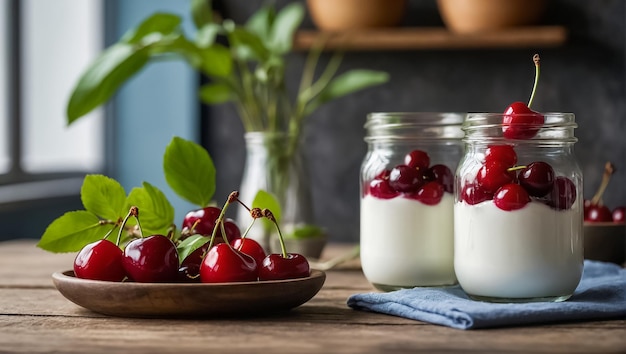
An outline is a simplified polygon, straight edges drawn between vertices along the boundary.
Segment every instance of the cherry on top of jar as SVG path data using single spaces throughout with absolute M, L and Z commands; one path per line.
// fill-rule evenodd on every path
M 574 134 L 574 129 L 578 127 L 573 113 L 550 112 L 541 114 L 544 116 L 544 123 L 540 125 L 532 124 L 518 124 L 518 128 L 536 129 L 538 132 L 531 137 L 516 139 L 508 138 L 504 136 L 504 129 L 507 125 L 502 122 L 505 114 L 499 113 L 468 113 L 461 129 L 465 132 L 464 142 L 472 142 L 489 141 L 490 143 L 496 141 L 514 141 L 517 143 L 522 143 L 526 142 L 534 144 L 567 143 L 575 143 L 577 139 Z
M 366 142 L 377 140 L 458 140 L 463 138 L 464 134 L 461 128 L 465 119 L 466 113 L 453 112 L 375 112 L 367 115 L 367 120 L 364 126 L 367 133 L 365 137 Z

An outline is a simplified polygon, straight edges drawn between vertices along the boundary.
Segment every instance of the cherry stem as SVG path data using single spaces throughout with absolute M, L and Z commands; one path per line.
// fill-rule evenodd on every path
M 229 205 L 236 200 L 239 194 L 236 190 L 230 193 L 230 194 L 227 200 L 224 204 L 218 217 L 215 224 L 207 250 L 211 249 L 214 243 L 218 228 L 221 228 L 221 230 L 225 243 L 227 243 L 229 247 L 232 247 L 227 240 L 226 235 L 223 224 L 223 219 L 224 221 L 226 211 Z
M 507 169 L 508 172 L 516 171 L 521 170 L 526 168 L 528 166 L 522 165 L 517 165 L 519 166 L 515 166 Z
M 122 233 L 124 229 L 125 225 L 130 217 L 136 215 L 138 215 L 138 208 L 135 206 L 131 206 L 129 211 L 128 213 L 123 220 L 120 226 L 120 227 L 116 241 L 116 245 L 119 246 L 121 239 Z
M 538 54 L 533 55 L 533 61 L 535 65 L 535 78 L 530 98 L 528 103 L 528 107 L 530 108 L 532 104 L 535 94 L 538 83 L 540 72 L 540 58 Z
M 604 171 L 601 183 L 597 191 L 593 197 L 591 201 L 592 206 L 593 205 L 597 205 L 600 201 L 610 180 L 611 176 L 614 172 L 614 168 L 613 164 L 609 161 L 605 165 Z
M 283 259 L 288 257 L 282 233 L 276 220 L 276 219 L 273 214 L 269 209 L 263 209 L 263 216 L 273 222 L 277 231 L 281 248 L 282 255 Z

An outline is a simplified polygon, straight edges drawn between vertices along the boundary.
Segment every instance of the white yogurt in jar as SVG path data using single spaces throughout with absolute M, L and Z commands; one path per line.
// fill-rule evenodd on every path
M 474 205 L 469 205 L 464 202 L 456 203 L 454 209 L 455 248 L 454 267 L 458 280 L 464 291 L 471 296 L 490 300 L 505 299 L 565 300 L 573 293 L 581 278 L 583 267 L 583 239 L 581 218 L 578 209 L 556 210 L 540 202 L 532 201 L 522 208 L 514 211 L 503 211 L 490 200 Z
M 361 199 L 360 245 L 361 263 L 364 274 L 370 283 L 382 290 L 390 290 L 407 287 L 448 285 L 456 283 L 453 264 L 454 256 L 453 207 L 455 198 L 449 193 L 445 193 L 437 205 L 428 206 L 418 201 L 400 196 L 390 199 L 380 199 L 368 194 Z

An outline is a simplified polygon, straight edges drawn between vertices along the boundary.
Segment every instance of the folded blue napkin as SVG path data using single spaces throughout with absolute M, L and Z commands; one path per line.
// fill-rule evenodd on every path
M 347 303 L 351 308 L 376 312 L 462 329 L 486 328 L 569 321 L 592 320 L 615 318 L 626 319 L 626 269 L 611 263 L 585 260 L 582 279 L 573 296 L 565 302 L 503 303 L 490 303 L 471 300 L 459 286 L 440 288 L 420 288 L 406 289 L 383 293 L 372 293 L 356 294 L 349 297 Z

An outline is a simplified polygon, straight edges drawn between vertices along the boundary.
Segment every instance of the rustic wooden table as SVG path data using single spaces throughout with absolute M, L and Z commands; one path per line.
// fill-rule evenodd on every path
M 352 310 L 346 304 L 346 300 L 351 294 L 373 290 L 358 268 L 348 264 L 339 269 L 328 271 L 325 286 L 311 301 L 289 312 L 256 319 L 133 319 L 109 317 L 88 311 L 66 300 L 53 286 L 50 274 L 55 271 L 70 269 L 74 256 L 70 254 L 51 254 L 38 249 L 32 240 L 0 242 L 0 352 L 20 352 L 35 353 L 48 352 L 81 353 L 104 352 L 110 353 L 131 352 L 221 353 L 226 352 L 265 353 L 358 353 L 381 352 L 479 352 L 622 353 L 626 352 L 626 319 L 484 330 L 463 331 L 385 315 Z M 326 255 L 347 249 L 334 244 L 326 250 Z

